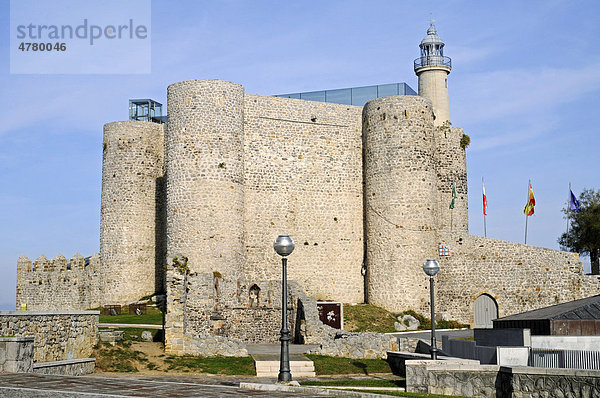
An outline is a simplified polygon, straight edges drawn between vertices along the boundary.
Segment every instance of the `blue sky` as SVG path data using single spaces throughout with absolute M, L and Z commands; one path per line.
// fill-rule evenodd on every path
M 453 125 L 465 129 L 472 139 L 467 154 L 469 184 L 470 232 L 483 235 L 481 177 L 485 175 L 488 200 L 487 236 L 522 243 L 524 231 L 527 182 L 531 177 L 538 206 L 529 221 L 528 244 L 558 249 L 556 239 L 567 227 L 560 211 L 567 199 L 569 181 L 577 195 L 584 188 L 600 188 L 598 153 L 600 145 L 596 116 L 600 105 L 600 56 L 598 52 L 600 1 L 516 1 L 494 2 L 468 1 L 419 2 L 409 1 L 152 1 L 152 65 L 150 74 L 64 75 L 18 75 L 9 73 L 9 0 L 0 0 L 0 106 L 2 117 L 0 135 L 0 309 L 14 309 L 17 257 L 24 253 L 33 260 L 43 253 L 50 259 L 60 253 L 69 258 L 77 252 L 87 256 L 99 250 L 102 124 L 127 118 L 128 98 L 152 98 L 166 104 L 166 87 L 173 82 L 194 78 L 230 80 L 244 85 L 247 93 L 274 94 L 406 81 L 415 90 L 417 86 L 412 63 L 419 54 L 418 43 L 424 37 L 431 17 L 435 19 L 438 32 L 446 44 L 445 53 L 453 59 L 453 70 L 449 77 L 450 113 Z

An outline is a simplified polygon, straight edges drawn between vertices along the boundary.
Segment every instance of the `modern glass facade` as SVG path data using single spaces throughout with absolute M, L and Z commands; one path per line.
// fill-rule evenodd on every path
M 362 106 L 367 102 L 373 99 L 386 96 L 405 95 L 418 95 L 413 89 L 405 83 L 394 83 L 387 84 L 349 88 L 298 93 L 289 94 L 275 95 L 277 97 L 291 98 L 350 105 Z

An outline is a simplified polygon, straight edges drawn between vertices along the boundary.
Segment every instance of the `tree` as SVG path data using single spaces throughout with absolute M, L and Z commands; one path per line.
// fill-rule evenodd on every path
M 562 234 L 558 241 L 562 249 L 583 254 L 588 254 L 590 257 L 592 274 L 600 274 L 600 191 L 595 191 L 592 189 L 584 189 L 580 195 L 579 202 L 581 206 L 581 212 L 572 211 L 569 204 L 562 210 L 570 221 L 570 227 L 567 233 Z

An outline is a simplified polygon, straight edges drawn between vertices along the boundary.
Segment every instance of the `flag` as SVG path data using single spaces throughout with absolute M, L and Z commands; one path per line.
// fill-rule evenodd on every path
M 528 216 L 530 216 L 534 214 L 534 208 L 535 204 L 536 204 L 532 187 L 531 182 L 529 185 L 529 198 L 527 203 L 524 209 L 524 213 Z
M 482 182 L 483 200 L 483 214 L 486 215 L 487 215 L 487 198 L 486 196 L 484 182 L 482 177 Z
M 458 196 L 457 195 L 456 186 L 455 182 L 453 182 L 452 193 L 452 197 L 451 202 L 449 207 L 450 209 L 454 209 L 455 205 L 455 200 Z
M 575 212 L 578 213 L 582 211 L 581 208 L 581 206 L 579 202 L 571 190 L 570 191 L 570 209 Z

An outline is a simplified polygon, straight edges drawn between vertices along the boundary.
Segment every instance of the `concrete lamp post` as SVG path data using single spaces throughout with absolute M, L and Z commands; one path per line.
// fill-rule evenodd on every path
M 434 276 L 438 273 L 440 268 L 438 262 L 433 259 L 429 259 L 425 261 L 423 267 L 423 271 L 429 276 L 430 280 L 430 295 L 431 317 L 431 346 L 430 351 L 432 360 L 437 360 L 438 349 L 436 345 L 435 328 L 435 320 L 434 297 Z
M 278 255 L 282 256 L 282 324 L 280 342 L 281 340 L 280 364 L 280 368 L 278 376 L 278 382 L 290 382 L 292 378 L 289 361 L 289 351 L 290 331 L 288 327 L 287 314 L 287 256 L 293 252 L 295 246 L 292 238 L 288 235 L 279 235 L 274 242 L 274 249 Z

